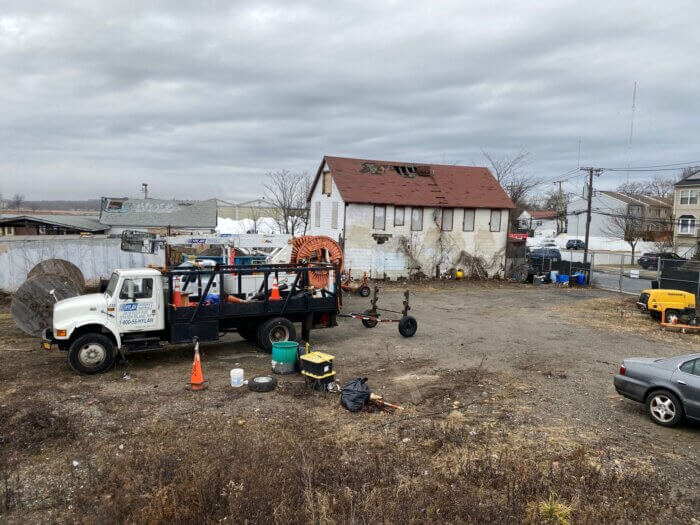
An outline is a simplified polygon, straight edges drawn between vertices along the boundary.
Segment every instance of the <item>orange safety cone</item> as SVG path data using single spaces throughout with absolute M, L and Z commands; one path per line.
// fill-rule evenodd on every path
M 269 298 L 269 300 L 281 300 L 282 298 L 279 291 L 278 282 L 276 278 L 273 281 L 272 289 Z
M 176 308 L 182 306 L 182 299 L 179 276 L 175 276 L 173 282 L 173 304 Z
M 204 390 L 206 387 L 203 375 L 201 364 L 199 349 L 199 342 L 195 337 L 195 349 L 194 360 L 191 372 L 191 378 L 189 384 L 190 390 L 197 391 Z

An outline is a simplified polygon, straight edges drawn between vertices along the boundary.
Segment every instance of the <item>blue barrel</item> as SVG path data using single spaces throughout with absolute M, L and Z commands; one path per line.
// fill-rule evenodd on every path
M 568 275 L 563 275 L 561 274 L 557 276 L 557 282 L 562 283 L 568 283 L 570 280 L 570 276 Z

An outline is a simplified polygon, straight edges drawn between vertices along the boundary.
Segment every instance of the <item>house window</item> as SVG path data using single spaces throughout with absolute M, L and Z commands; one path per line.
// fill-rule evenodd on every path
M 441 231 L 452 231 L 453 227 L 453 220 L 454 208 L 443 208 L 442 212 Z
M 474 231 L 475 213 L 475 209 L 464 209 L 463 226 L 463 231 Z
M 330 171 L 327 171 L 323 173 L 323 182 L 322 193 L 326 195 L 330 195 L 331 193 L 332 184 L 331 173 Z
M 320 227 L 321 218 L 321 203 L 322 202 L 318 201 L 315 203 L 314 216 L 314 223 L 315 227 Z
M 680 195 L 680 205 L 693 205 L 697 204 L 698 198 L 698 191 L 694 189 L 687 190 L 682 190 Z
M 404 226 L 405 214 L 405 208 L 401 206 L 396 206 L 394 209 L 394 226 Z
M 497 232 L 501 231 L 501 210 L 491 210 L 490 231 L 493 232 Z
M 333 229 L 337 229 L 338 227 L 338 215 L 339 203 L 337 202 L 333 202 L 332 205 L 332 209 L 331 228 Z
M 682 215 L 679 220 L 679 234 L 695 234 L 695 217 L 691 215 Z
M 412 208 L 411 219 L 411 231 L 421 231 L 423 228 L 423 208 Z
M 380 205 L 374 205 L 374 210 L 373 229 L 385 230 L 386 208 L 384 205 L 378 206 Z

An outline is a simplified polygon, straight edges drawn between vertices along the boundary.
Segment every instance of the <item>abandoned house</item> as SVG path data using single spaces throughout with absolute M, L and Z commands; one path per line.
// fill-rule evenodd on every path
M 322 161 L 314 179 L 308 198 L 310 206 L 309 235 L 327 235 L 342 242 L 345 249 L 345 269 L 351 269 L 355 275 L 365 271 L 373 277 L 399 278 L 422 273 L 430 276 L 463 266 L 471 256 L 479 256 L 490 276 L 503 271 L 510 210 L 515 206 L 487 168 L 430 164 L 404 163 L 325 156 Z
M 110 228 L 108 234 L 120 234 L 124 230 L 133 230 L 172 234 L 180 232 L 201 232 L 206 233 L 213 232 L 217 225 L 217 200 L 213 199 L 197 201 L 146 199 L 138 199 L 102 197 L 99 221 Z

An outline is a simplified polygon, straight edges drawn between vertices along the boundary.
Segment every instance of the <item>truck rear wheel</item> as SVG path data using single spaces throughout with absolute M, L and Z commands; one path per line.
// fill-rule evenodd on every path
M 114 344 L 111 339 L 101 333 L 91 332 L 83 335 L 74 340 L 70 346 L 68 356 L 70 366 L 76 371 L 87 374 L 92 374 L 104 372 L 114 364 L 116 355 Z
M 292 322 L 285 318 L 281 317 L 275 317 L 261 323 L 258 329 L 258 346 L 266 352 L 271 352 L 273 342 L 296 340 L 296 331 Z

